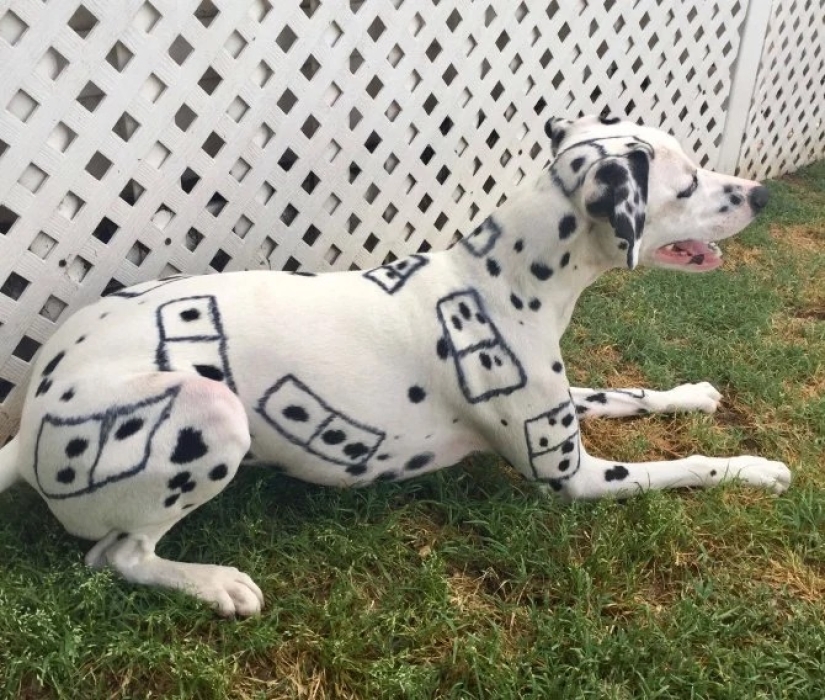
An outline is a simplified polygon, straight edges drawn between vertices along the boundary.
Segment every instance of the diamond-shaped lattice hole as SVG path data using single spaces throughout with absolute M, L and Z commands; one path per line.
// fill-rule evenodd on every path
M 119 72 L 122 72 L 134 56 L 133 52 L 120 41 L 117 41 L 112 47 L 106 57 L 106 61 Z
M 50 295 L 45 303 L 39 311 L 39 315 L 48 320 L 56 323 L 68 305 L 62 300 L 54 295 Z M 78 256 L 78 259 L 84 263 L 86 267 L 80 278 L 81 281 L 91 267 L 91 265 L 86 261 Z M 71 275 L 72 267 L 71 265 L 67 271 L 68 276 L 75 281 L 80 281 Z
M 273 75 L 273 71 L 267 63 L 261 61 L 253 71 L 251 77 L 256 84 L 261 88 L 265 87 Z
M 320 125 L 317 119 L 311 114 L 305 121 L 301 128 L 302 133 L 309 139 L 313 137 Z
M 10 101 L 7 105 L 6 109 L 23 122 L 27 122 L 39 106 L 39 103 L 23 90 L 18 90 L 14 97 Z
M 152 217 L 151 222 L 153 224 L 162 231 L 165 230 L 175 217 L 176 213 L 169 207 L 163 204 L 161 204 Z
M 18 180 L 20 184 L 34 194 L 38 192 L 47 178 L 46 172 L 31 162 L 26 168 Z
M 369 252 L 372 253 L 379 242 L 379 240 L 374 234 L 370 233 L 370 234 L 364 242 L 362 247 Z
M 266 206 L 274 195 L 276 191 L 274 187 L 268 182 L 264 181 L 258 190 L 255 195 L 255 200 L 263 206 Z
M 97 225 L 92 233 L 93 237 L 105 244 L 109 243 L 119 228 L 117 224 L 116 224 L 107 217 L 104 217 Z
M 287 89 L 282 95 L 277 104 L 282 111 L 287 114 L 290 112 L 297 102 L 297 98 L 291 90 Z
M 242 214 L 233 227 L 233 233 L 243 240 L 253 227 L 253 222 L 249 218 Z
M 310 171 L 305 178 L 301 185 L 302 189 L 309 194 L 312 194 L 315 189 L 320 182 L 320 179 L 314 172 Z
M 6 14 L 0 17 L 0 37 L 13 46 L 17 44 L 29 26 L 13 11 L 9 10 Z
M 285 53 L 289 52 L 297 39 L 297 36 L 293 30 L 287 24 L 276 38 L 276 43 L 283 52 Z
M 187 167 L 182 174 L 180 178 L 180 185 L 182 190 L 188 194 L 190 194 L 201 178 L 191 167 Z
M 269 0 L 253 0 L 253 1 L 249 8 L 248 13 L 251 18 L 258 22 L 262 22 L 270 12 L 272 10 L 272 6 Z
M 248 44 L 245 38 L 238 31 L 233 31 L 224 44 L 224 48 L 231 57 L 235 59 L 241 54 Z
M 151 33 L 161 18 L 161 14 L 151 3 L 147 1 L 139 9 L 134 18 L 132 24 L 138 29 L 148 34 Z
M 203 241 L 204 237 L 196 228 L 190 228 L 187 233 L 184 239 L 184 246 L 190 251 L 195 251 L 202 241 Z
M 92 268 L 91 263 L 79 255 L 73 258 L 66 269 L 66 276 L 73 281 L 77 283 L 82 282 Z M 63 261 L 61 261 L 61 265 L 64 265 Z
M 230 170 L 230 173 L 239 183 L 243 181 L 246 176 L 249 172 L 251 168 L 250 164 L 242 158 L 239 158 Z
M 310 225 L 305 233 L 302 237 L 302 240 L 309 246 L 313 246 L 321 234 L 320 230 L 316 227 L 314 225 Z
M 0 293 L 14 300 L 18 300 L 29 286 L 30 282 L 29 280 L 14 272 L 12 272 L 6 279 L 0 289 Z
M 212 196 L 206 206 L 206 208 L 213 216 L 218 217 L 224 209 L 228 202 L 226 198 L 218 192 L 216 191 Z
M 277 164 L 285 171 L 290 171 L 294 164 L 298 161 L 298 157 L 291 149 L 287 148 L 282 155 Z
M 118 136 L 125 141 L 128 142 L 140 127 L 139 122 L 126 112 L 124 112 L 114 125 L 112 131 Z
M 219 11 L 215 5 L 209 0 L 203 0 L 195 10 L 194 15 L 203 26 L 208 28 L 219 14 Z
M 226 111 L 227 114 L 236 122 L 240 122 L 249 109 L 249 105 L 238 95 L 230 104 Z
M 298 209 L 291 204 L 288 204 L 281 214 L 280 219 L 285 225 L 290 226 L 294 221 L 300 213 Z
M 219 249 L 213 257 L 209 264 L 214 269 L 219 272 L 223 271 L 232 259 L 223 249 Z
M 104 297 L 124 289 L 126 285 L 120 281 L 113 277 L 107 283 L 100 295 Z
M 140 94 L 151 103 L 155 103 L 165 91 L 167 89 L 167 85 L 154 74 L 150 74 L 141 87 Z
M 85 39 L 98 23 L 97 18 L 86 7 L 81 4 L 68 21 L 68 26 L 81 37 Z
M 146 189 L 133 179 L 130 179 L 123 188 L 120 193 L 119 196 L 122 200 L 131 206 L 135 204 L 140 198 Z
M 179 65 L 182 65 L 188 58 L 194 49 L 182 35 L 178 35 L 169 46 L 168 53 L 172 60 Z
M 100 152 L 95 152 L 87 164 L 85 168 L 88 173 L 92 175 L 95 179 L 100 180 L 104 177 L 112 166 L 112 162 Z
M 186 132 L 195 120 L 197 116 L 195 112 L 187 104 L 183 104 L 176 113 L 174 119 L 175 123 L 181 131 Z
M 36 72 L 42 76 L 50 80 L 56 80 L 64 70 L 68 64 L 68 60 L 56 50 L 50 47 L 47 50 L 36 66 Z
M 15 388 L 16 385 L 9 381 L 3 378 L 0 378 L 0 404 L 6 401 L 8 397 Z
M 213 131 L 203 143 L 202 148 L 211 158 L 215 158 L 218 153 L 222 148 L 226 142 L 217 133 Z
M 41 259 L 46 259 L 51 253 L 57 244 L 57 242 L 54 238 L 42 231 L 40 231 L 27 249 Z
M 150 253 L 150 249 L 145 245 L 139 241 L 135 241 L 135 242 L 126 255 L 126 260 L 138 267 L 143 263 Z
M 5 205 L 0 204 L 0 234 L 6 235 L 20 216 Z
M 209 95 L 213 94 L 222 81 L 222 78 L 219 73 L 210 66 L 206 70 L 198 82 L 199 87 Z
M 79 212 L 85 204 L 85 201 L 81 199 L 78 195 L 70 191 L 63 198 L 58 206 L 57 213 L 69 220 L 74 220 Z
M 90 80 L 83 88 L 76 99 L 87 111 L 94 112 L 105 97 L 107 95 L 94 83 Z

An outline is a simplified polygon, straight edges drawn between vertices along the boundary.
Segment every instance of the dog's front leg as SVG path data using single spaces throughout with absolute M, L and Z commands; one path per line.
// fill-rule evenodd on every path
M 655 413 L 668 413 L 686 411 L 701 411 L 707 413 L 716 412 L 722 396 L 710 383 L 702 382 L 693 384 L 684 384 L 666 391 L 659 391 L 637 388 L 607 389 L 598 389 L 571 387 L 570 391 L 579 418 L 600 417 L 623 417 Z
M 707 487 L 730 481 L 738 481 L 748 486 L 767 489 L 777 494 L 784 492 L 790 484 L 791 473 L 785 464 L 754 456 L 739 456 L 728 458 L 721 458 L 696 455 L 677 460 L 634 463 L 611 461 L 588 455 L 582 447 L 579 471 L 561 484 L 563 495 L 571 499 L 595 499 L 605 497 L 624 497 L 643 491 L 687 487 Z

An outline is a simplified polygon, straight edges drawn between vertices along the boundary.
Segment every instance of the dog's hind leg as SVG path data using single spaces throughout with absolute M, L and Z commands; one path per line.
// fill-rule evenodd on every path
M 132 376 L 118 383 L 109 382 L 103 396 L 95 382 L 76 378 L 71 381 L 74 400 L 63 406 L 47 405 L 32 414 L 26 431 L 35 461 L 26 478 L 39 490 L 58 519 L 73 534 L 98 541 L 85 560 L 92 567 L 109 566 L 131 582 L 185 590 L 216 607 L 222 615 L 257 613 L 262 607 L 261 591 L 246 575 L 228 567 L 172 562 L 155 556 L 155 543 L 180 519 L 221 492 L 232 479 L 250 444 L 247 416 L 239 399 L 225 384 L 188 373 L 172 372 Z
M 616 389 L 598 389 L 571 387 L 570 391 L 579 418 L 600 417 L 622 417 L 640 415 L 651 413 L 668 413 L 686 411 L 701 411 L 710 414 L 717 409 L 722 396 L 710 383 L 702 382 L 694 384 L 684 384 L 667 391 L 658 391 L 638 388 Z

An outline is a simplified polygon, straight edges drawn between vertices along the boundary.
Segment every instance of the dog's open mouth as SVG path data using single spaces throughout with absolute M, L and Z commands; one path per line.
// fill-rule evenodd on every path
M 722 263 L 722 256 L 720 248 L 714 242 L 705 242 L 691 239 L 691 240 L 678 241 L 656 249 L 654 253 L 654 260 L 658 263 L 672 267 L 678 267 L 688 269 L 692 271 L 708 271 L 718 268 Z

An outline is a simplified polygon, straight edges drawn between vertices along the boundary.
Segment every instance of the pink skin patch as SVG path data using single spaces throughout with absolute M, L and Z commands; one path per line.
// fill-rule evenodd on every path
M 688 268 L 692 271 L 708 271 L 718 268 L 722 263 L 722 258 L 718 247 L 714 244 L 696 240 L 685 240 L 675 242 L 657 249 L 653 255 L 653 259 L 657 262 L 664 265 Z

